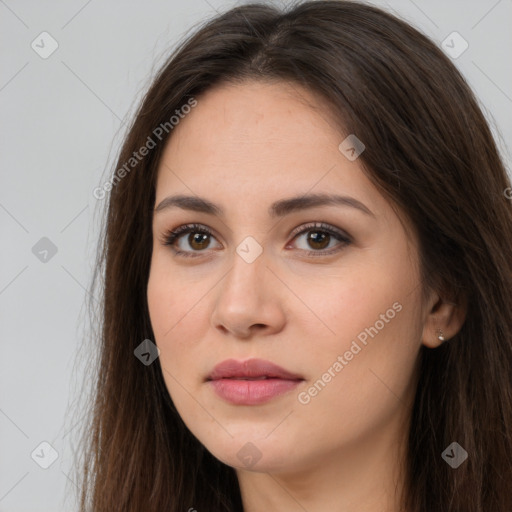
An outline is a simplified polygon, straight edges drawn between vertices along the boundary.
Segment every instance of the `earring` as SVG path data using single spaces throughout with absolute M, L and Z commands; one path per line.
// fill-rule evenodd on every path
M 444 335 L 443 334 L 441 330 L 439 328 L 437 331 L 438 335 L 438 339 L 441 341 L 445 341 Z

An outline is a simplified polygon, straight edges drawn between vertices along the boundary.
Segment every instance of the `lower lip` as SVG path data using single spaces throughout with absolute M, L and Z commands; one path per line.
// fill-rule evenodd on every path
M 271 379 L 251 380 L 221 379 L 209 381 L 218 395 L 229 402 L 238 405 L 255 405 L 264 403 L 279 395 L 294 389 L 302 380 Z

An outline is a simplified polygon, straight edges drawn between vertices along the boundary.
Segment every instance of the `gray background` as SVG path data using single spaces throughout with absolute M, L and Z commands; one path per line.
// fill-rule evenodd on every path
M 235 5 L 231 2 L 196 0 L 186 2 L 154 0 L 148 2 L 83 0 L 45 2 L 0 0 L 1 66 L 0 78 L 1 146 L 0 220 L 2 231 L 0 290 L 1 348 L 0 369 L 0 512 L 57 511 L 74 510 L 72 495 L 76 487 L 71 470 L 78 418 L 73 408 L 75 399 L 82 396 L 83 357 L 78 352 L 87 331 L 84 301 L 92 273 L 100 210 L 106 203 L 93 197 L 92 190 L 103 182 L 114 161 L 128 119 L 167 52 L 200 22 Z M 507 147 L 512 138 L 512 59 L 506 57 L 512 47 L 512 0 L 446 1 L 379 0 L 371 2 L 396 12 L 440 44 L 451 32 L 458 31 L 470 47 L 454 61 L 479 97 L 509 170 L 511 158 Z M 45 60 L 30 45 L 45 30 L 58 42 L 58 49 Z M 58 248 L 55 255 L 48 254 L 46 263 L 32 251 L 34 246 L 45 236 Z M 30 456 L 35 449 L 40 461 L 48 460 L 49 452 L 39 444 L 47 440 L 60 455 L 48 469 L 41 468 Z

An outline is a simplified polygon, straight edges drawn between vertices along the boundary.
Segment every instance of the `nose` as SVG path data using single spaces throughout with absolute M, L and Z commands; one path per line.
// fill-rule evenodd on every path
M 226 334 L 243 339 L 251 338 L 256 334 L 262 335 L 275 334 L 283 328 L 285 321 L 285 312 L 283 308 L 283 300 L 286 290 L 273 271 L 268 266 L 269 262 L 264 251 L 261 255 L 250 263 L 243 259 L 237 252 L 233 253 L 232 266 L 215 288 L 217 293 L 211 319 L 212 326 Z

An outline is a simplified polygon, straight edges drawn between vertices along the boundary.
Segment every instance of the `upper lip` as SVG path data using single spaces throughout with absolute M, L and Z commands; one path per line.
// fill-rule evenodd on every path
M 257 377 L 277 378 L 289 380 L 304 380 L 301 376 L 292 373 L 269 361 L 261 359 L 249 359 L 244 361 L 240 361 L 233 359 L 228 359 L 216 365 L 206 380 L 217 380 L 225 378 L 259 378 Z

